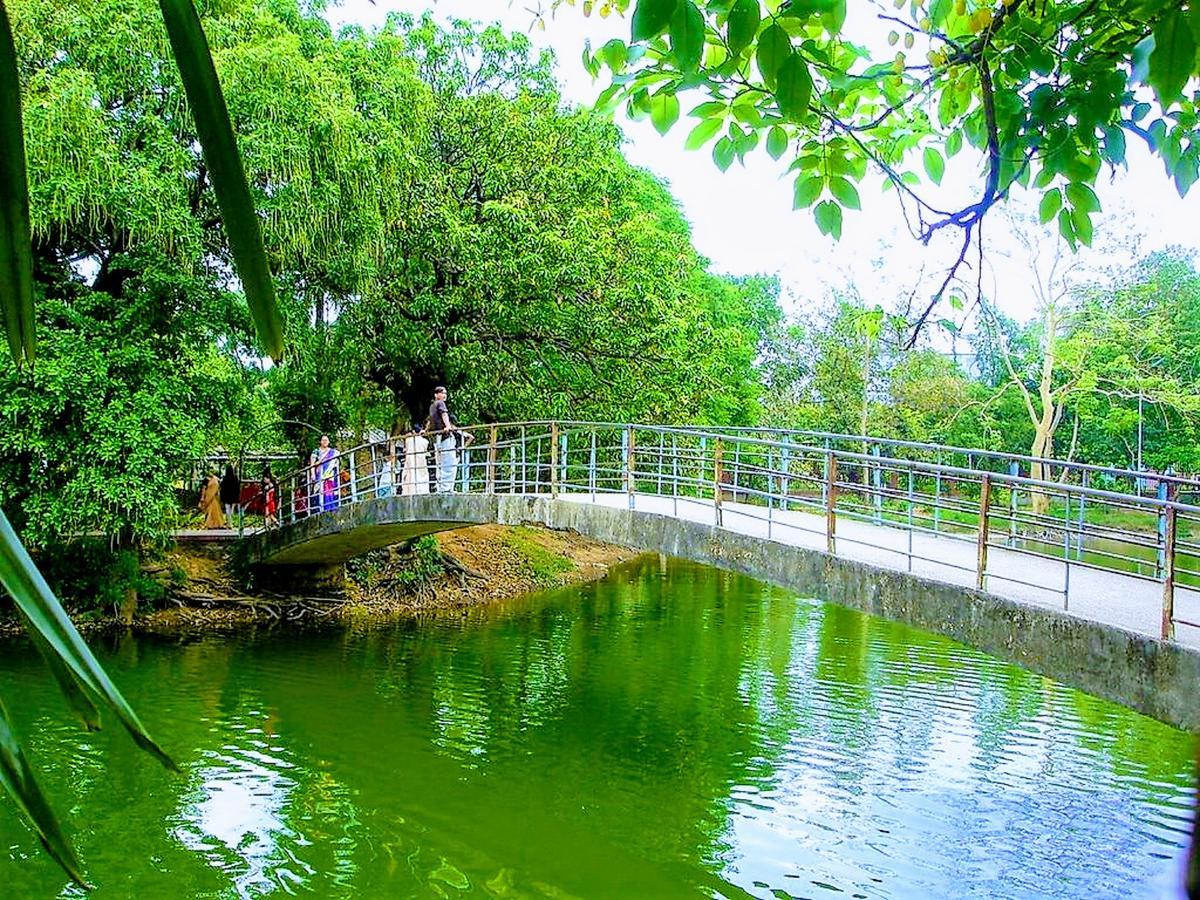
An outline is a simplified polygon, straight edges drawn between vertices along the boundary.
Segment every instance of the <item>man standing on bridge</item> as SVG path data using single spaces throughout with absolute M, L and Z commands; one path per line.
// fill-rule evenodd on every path
M 437 386 L 434 391 L 434 398 L 430 408 L 429 419 L 429 427 L 435 438 L 437 474 L 437 493 L 449 493 L 453 491 L 457 467 L 457 444 L 454 433 L 457 429 L 450 417 L 447 405 L 448 392 L 444 386 Z

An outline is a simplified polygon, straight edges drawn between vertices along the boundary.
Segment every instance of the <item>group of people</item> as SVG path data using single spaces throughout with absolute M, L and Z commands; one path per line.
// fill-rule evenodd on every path
M 238 511 L 242 508 L 242 483 L 233 465 L 228 463 L 223 478 L 218 479 L 214 471 L 205 476 L 201 487 L 198 507 L 204 517 L 201 527 L 205 529 L 220 529 L 231 527 Z M 256 504 L 260 504 L 266 527 L 275 527 L 278 523 L 278 483 L 267 462 L 263 467 Z
M 458 472 L 459 451 L 474 440 L 474 436 L 460 428 L 449 409 L 447 388 L 439 386 L 435 389 L 428 416 L 423 422 L 414 422 L 411 431 L 400 440 L 391 442 L 388 453 L 375 477 L 375 496 L 387 497 L 395 494 L 399 482 L 399 495 L 412 495 L 453 492 Z M 294 514 L 298 516 L 334 510 L 350 492 L 351 471 L 341 465 L 341 454 L 331 443 L 328 435 L 322 435 L 317 448 L 300 462 L 306 476 L 295 488 L 292 497 Z M 204 516 L 203 528 L 225 528 L 241 505 L 241 483 L 233 466 L 228 464 L 224 477 L 220 479 L 211 471 L 205 478 L 200 495 L 199 507 Z M 263 469 L 259 493 L 266 528 L 278 525 L 278 483 L 267 464 Z M 432 472 L 430 464 L 431 439 L 434 453 Z

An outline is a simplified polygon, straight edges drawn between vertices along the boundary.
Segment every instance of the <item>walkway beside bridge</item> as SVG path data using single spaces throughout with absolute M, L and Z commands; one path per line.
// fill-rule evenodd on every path
M 1084 619 L 1121 628 L 1150 637 L 1157 637 L 1161 626 L 1162 590 L 1159 583 L 1114 572 L 993 547 L 989 552 L 985 589 L 990 593 L 1014 601 L 1066 612 Z M 837 522 L 836 553 L 840 557 L 969 589 L 976 587 L 976 546 L 975 542 L 947 535 L 912 532 L 902 528 L 850 520 Z M 727 501 L 722 504 L 722 528 L 743 534 L 816 551 L 826 550 L 825 520 L 822 516 L 796 511 L 775 510 L 769 522 L 763 519 L 760 507 Z M 636 494 L 631 509 L 703 523 L 714 522 L 714 503 L 708 500 Z M 1200 623 L 1200 591 L 1176 587 L 1175 612 L 1180 620 Z M 626 495 L 561 493 L 559 499 L 570 502 L 600 504 L 617 508 L 630 507 Z M 1177 622 L 1175 640 L 1200 650 L 1200 627 Z M 1069 603 L 1065 602 L 1063 589 L 1070 579 Z

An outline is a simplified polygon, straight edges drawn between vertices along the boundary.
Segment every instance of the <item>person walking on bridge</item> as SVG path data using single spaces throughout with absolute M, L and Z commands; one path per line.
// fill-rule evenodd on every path
M 204 516 L 202 528 L 207 529 L 224 529 L 226 525 L 222 512 L 220 500 L 220 481 L 214 472 L 209 472 L 204 482 L 198 504 L 198 508 Z
M 457 429 L 451 418 L 447 405 L 448 393 L 445 387 L 439 386 L 434 389 L 434 397 L 429 414 L 430 428 L 435 438 L 437 470 L 437 493 L 449 493 L 453 491 L 457 467 L 457 442 L 455 436 Z
M 319 447 L 312 454 L 310 461 L 312 476 L 320 496 L 320 511 L 330 511 L 336 509 L 338 504 L 339 476 L 339 456 L 337 450 L 331 446 L 328 435 L 321 435 Z
M 224 475 L 220 482 L 220 500 L 223 507 L 226 520 L 232 524 L 235 520 L 237 511 L 240 504 L 241 486 L 240 480 L 231 462 L 226 467 Z

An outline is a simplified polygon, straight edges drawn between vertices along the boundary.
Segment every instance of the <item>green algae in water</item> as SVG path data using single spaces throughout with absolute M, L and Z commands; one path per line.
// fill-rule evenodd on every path
M 88 736 L 76 728 L 36 658 L 23 644 L 8 644 L 0 662 L 0 684 L 97 889 L 95 897 L 432 896 L 674 897 L 678 896 L 1013 897 L 1170 896 L 1178 882 L 1192 799 L 1194 741 L 1184 733 L 944 639 L 700 566 L 641 559 L 596 582 L 472 612 L 466 618 L 327 631 L 283 632 L 179 641 L 127 637 L 103 649 L 103 658 L 131 702 L 185 769 L 181 778 L 156 767 L 117 730 Z M 10 809 L 0 810 L 0 894 L 17 897 L 73 893 Z

